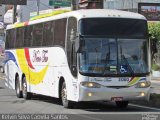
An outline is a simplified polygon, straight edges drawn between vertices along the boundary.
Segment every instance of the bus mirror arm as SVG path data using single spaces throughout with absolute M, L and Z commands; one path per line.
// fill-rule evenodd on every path
M 80 51 L 80 40 L 78 36 L 76 37 L 75 46 L 75 50 L 78 54 Z
M 80 39 L 80 37 L 77 37 L 75 44 L 75 50 L 78 54 L 79 53 L 82 51 L 82 47 L 84 46 L 85 42 L 84 40 Z

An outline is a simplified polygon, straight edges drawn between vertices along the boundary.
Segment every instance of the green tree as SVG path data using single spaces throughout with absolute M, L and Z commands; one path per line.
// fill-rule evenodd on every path
M 160 23 L 158 22 L 149 22 L 148 25 L 149 34 L 149 38 L 151 41 L 151 55 L 152 63 L 154 58 L 155 53 L 157 53 L 157 47 L 160 47 L 159 44 L 160 46 L 159 42 L 160 44 Z
M 149 22 L 148 24 L 148 28 L 150 36 L 151 41 L 152 40 L 155 39 L 160 41 L 160 23 L 158 22 Z

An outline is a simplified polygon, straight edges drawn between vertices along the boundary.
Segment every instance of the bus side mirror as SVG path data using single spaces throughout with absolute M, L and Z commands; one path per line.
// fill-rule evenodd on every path
M 74 64 L 72 67 L 71 65 L 71 71 L 74 77 L 75 76 L 76 78 L 77 74 L 77 68 Z

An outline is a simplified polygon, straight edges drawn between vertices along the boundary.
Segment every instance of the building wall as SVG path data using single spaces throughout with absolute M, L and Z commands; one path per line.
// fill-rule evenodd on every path
M 30 13 L 35 12 L 36 12 L 38 7 L 37 6 L 37 0 L 27 0 L 27 5 L 25 5 L 17 6 L 17 18 L 18 22 L 22 22 L 27 21 L 30 19 Z M 40 2 L 39 6 L 39 10 L 53 9 L 54 7 L 53 6 L 49 6 L 49 0 L 39 0 Z
M 4 5 L 0 5 L 0 22 L 3 22 L 3 18 L 5 13 L 5 6 Z
M 125 9 L 129 11 L 133 11 L 137 12 L 138 10 L 138 4 L 139 2 L 154 3 L 160 3 L 160 0 L 104 0 L 104 8 L 107 9 Z

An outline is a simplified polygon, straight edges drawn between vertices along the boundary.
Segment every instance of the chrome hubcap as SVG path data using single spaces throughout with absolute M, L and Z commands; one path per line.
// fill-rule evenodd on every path
M 18 95 L 19 93 L 19 84 L 17 82 L 16 91 Z
M 24 81 L 23 86 L 23 96 L 25 96 L 26 95 L 27 87 L 26 83 Z

